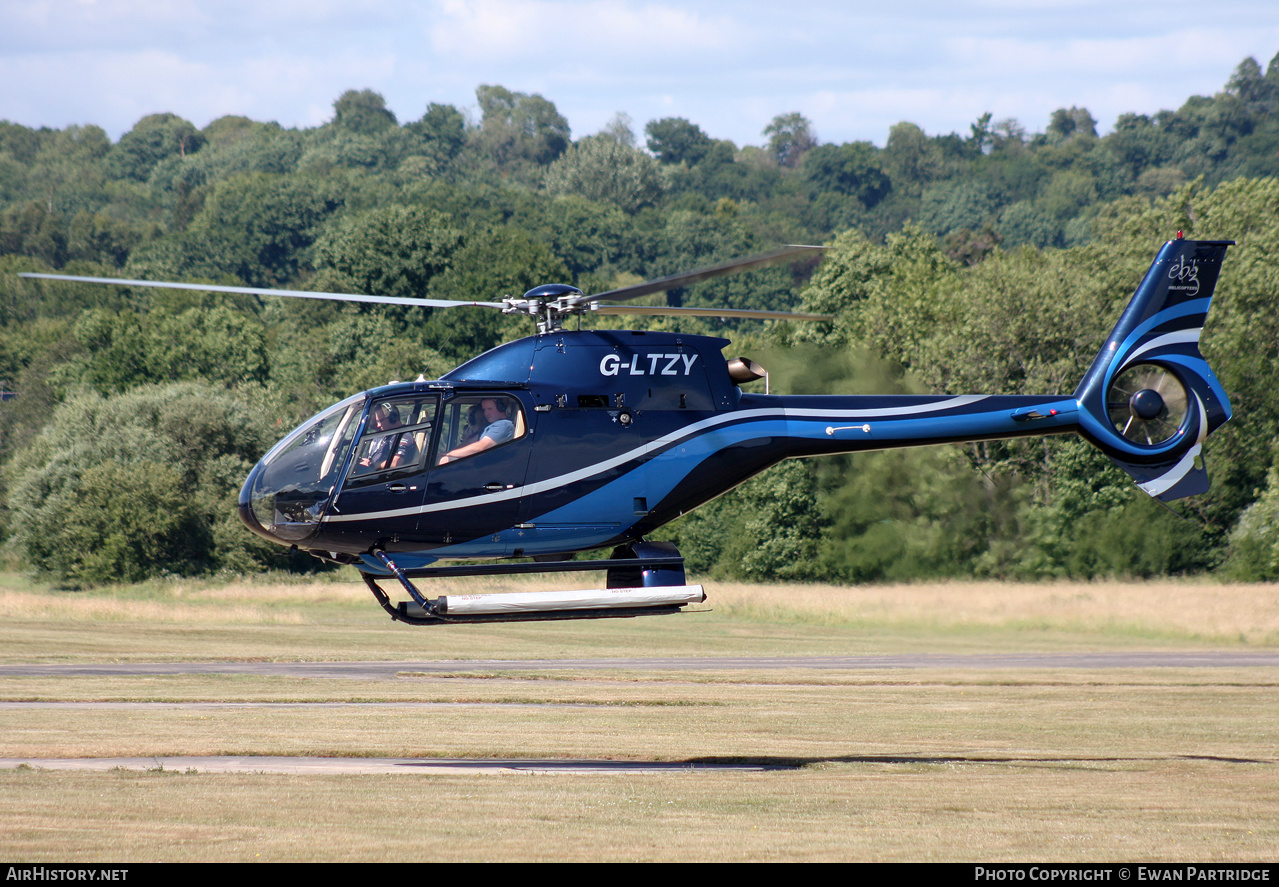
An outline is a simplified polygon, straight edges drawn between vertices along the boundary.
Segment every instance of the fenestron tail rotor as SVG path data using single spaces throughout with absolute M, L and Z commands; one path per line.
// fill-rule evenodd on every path
M 1189 407 L 1189 395 L 1184 385 L 1171 371 L 1160 365 L 1147 363 L 1133 366 L 1121 372 L 1113 381 L 1107 395 L 1107 409 L 1110 420 L 1116 429 L 1126 440 L 1141 446 L 1156 446 L 1167 442 L 1181 430 Z

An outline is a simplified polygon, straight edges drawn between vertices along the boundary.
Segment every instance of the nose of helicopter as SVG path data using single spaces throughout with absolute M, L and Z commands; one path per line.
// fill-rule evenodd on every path
M 264 463 L 259 463 L 250 474 L 240 492 L 237 511 L 241 520 L 250 531 L 274 543 L 289 546 L 305 541 L 315 535 L 328 500 L 326 495 L 297 489 L 297 484 L 278 489 L 270 483 L 270 473 Z
M 364 395 L 359 394 L 338 403 L 303 423 L 269 451 L 253 469 L 241 489 L 238 501 L 238 515 L 249 530 L 275 543 L 290 546 L 309 540 L 317 534 L 333 493 L 363 409 Z
M 270 533 L 258 519 L 254 512 L 252 489 L 256 478 L 261 468 L 260 462 L 250 474 L 243 485 L 238 498 L 237 511 L 242 523 L 253 533 L 276 543 L 283 541 Z M 268 525 L 273 523 L 268 519 Z

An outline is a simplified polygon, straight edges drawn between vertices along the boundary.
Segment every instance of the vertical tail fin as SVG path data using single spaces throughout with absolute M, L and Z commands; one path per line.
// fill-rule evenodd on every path
M 1080 406 L 1080 433 L 1129 474 L 1146 493 L 1165 501 L 1205 492 L 1210 484 L 1200 456 L 1202 441 L 1232 416 L 1227 396 L 1199 350 L 1198 343 L 1225 253 L 1234 241 L 1193 241 L 1178 239 L 1164 245 L 1105 344 L 1074 394 Z

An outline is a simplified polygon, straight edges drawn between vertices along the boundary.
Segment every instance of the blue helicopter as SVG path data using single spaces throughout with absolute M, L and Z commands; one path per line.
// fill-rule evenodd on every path
M 481 306 L 536 318 L 537 334 L 498 346 L 436 379 L 392 384 L 351 396 L 309 419 L 273 447 L 251 471 L 239 496 L 239 515 L 249 530 L 273 542 L 356 568 L 391 618 L 418 625 L 630 616 L 677 612 L 706 599 L 701 586 L 687 584 L 682 559 L 673 544 L 647 540 L 657 529 L 784 459 L 910 446 L 1077 432 L 1099 448 L 1149 495 L 1167 501 L 1205 492 L 1209 485 L 1201 454 L 1203 440 L 1231 417 L 1227 396 L 1197 347 L 1228 241 L 1190 241 L 1179 234 L 1164 245 L 1074 393 L 1050 395 L 796 396 L 747 393 L 740 387 L 765 375 L 750 359 L 724 357 L 726 339 L 666 332 L 564 329 L 565 318 L 586 313 L 676 314 L 814 320 L 830 317 L 772 312 L 620 305 L 639 296 L 818 252 L 822 248 L 795 246 L 596 295 L 557 283 L 499 302 L 463 302 L 32 274 L 26 276 L 108 283 L 442 307 Z M 605 570 L 606 588 L 587 591 L 427 597 L 414 578 Z M 393 577 L 410 598 L 397 603 L 377 584 Z M 578 552 L 612 549 L 604 560 L 573 560 Z

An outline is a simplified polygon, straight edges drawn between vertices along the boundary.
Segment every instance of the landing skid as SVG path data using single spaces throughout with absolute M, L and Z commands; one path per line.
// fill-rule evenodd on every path
M 670 543 L 637 543 L 614 550 L 614 557 L 607 560 L 448 566 L 402 570 L 381 550 L 372 553 L 398 581 L 412 600 L 393 603 L 372 574 L 361 571 L 362 577 L 381 607 L 395 620 L 415 625 L 517 622 L 617 618 L 677 613 L 690 603 L 705 602 L 703 587 L 685 585 L 682 558 Z M 539 592 L 441 596 L 435 600 L 426 598 L 410 579 L 584 571 L 608 571 L 607 589 L 571 592 Z

